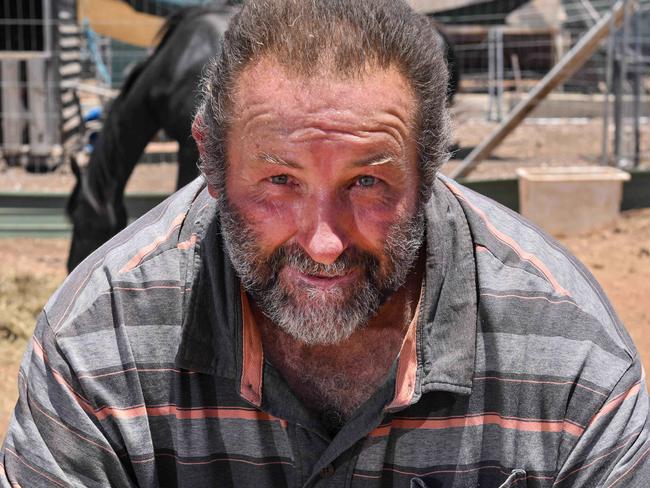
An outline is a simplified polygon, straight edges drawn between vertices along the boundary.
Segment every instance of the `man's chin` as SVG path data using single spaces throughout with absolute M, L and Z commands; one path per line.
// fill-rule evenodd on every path
M 329 289 L 325 291 L 318 289 L 305 288 L 297 294 L 293 294 L 290 298 L 290 306 L 295 312 L 296 316 L 312 316 L 316 317 L 323 316 L 341 316 L 341 311 L 350 310 L 350 290 Z
M 298 342 L 311 346 L 332 346 L 343 343 L 348 339 L 356 332 L 364 327 L 365 323 L 357 324 L 344 323 L 324 320 L 318 320 L 317 322 L 303 321 L 299 324 L 292 322 L 275 324 L 278 328 Z
M 289 294 L 285 290 L 282 297 L 272 294 L 261 297 L 260 307 L 267 317 L 280 329 L 297 341 L 310 345 L 335 345 L 344 341 L 357 331 L 363 328 L 375 311 L 375 307 L 370 302 L 360 303 L 353 295 L 353 290 L 346 290 L 344 295 L 341 290 L 328 289 L 324 291 L 320 289 L 311 289 L 306 287 Z M 270 296 L 275 296 L 276 300 L 270 301 Z

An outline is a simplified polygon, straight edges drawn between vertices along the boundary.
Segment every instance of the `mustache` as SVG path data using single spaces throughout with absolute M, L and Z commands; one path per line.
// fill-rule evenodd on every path
M 362 251 L 355 247 L 347 248 L 332 264 L 324 264 L 313 260 L 304 249 L 295 244 L 282 246 L 274 251 L 272 255 L 268 258 L 267 263 L 273 275 L 277 276 L 281 269 L 286 266 L 290 266 L 305 274 L 333 277 L 341 276 L 347 274 L 351 270 L 357 268 L 363 268 L 370 272 L 379 267 L 379 261 L 375 256 L 368 252 Z

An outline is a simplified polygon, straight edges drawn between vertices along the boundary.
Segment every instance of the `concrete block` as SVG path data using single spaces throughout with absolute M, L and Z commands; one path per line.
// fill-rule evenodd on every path
M 559 236 L 571 236 L 582 235 L 612 225 L 619 215 L 622 196 L 623 182 L 630 179 L 630 175 L 622 170 L 610 167 L 584 166 L 586 167 L 554 167 L 518 168 L 520 213 L 552 235 Z

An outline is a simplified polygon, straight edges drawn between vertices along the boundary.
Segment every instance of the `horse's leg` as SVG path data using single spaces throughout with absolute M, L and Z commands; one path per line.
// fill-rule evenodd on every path
M 154 136 L 161 126 L 155 112 L 151 110 L 148 96 L 152 80 L 156 78 L 146 71 L 155 68 L 155 63 L 150 63 L 126 94 L 116 99 L 110 111 L 91 157 L 88 168 L 89 174 L 89 181 L 101 183 L 108 193 L 118 197 L 121 203 L 121 196 L 128 180 L 131 175 L 136 164 L 148 143 Z
M 167 60 L 167 71 L 162 79 L 170 80 L 168 84 L 158 90 L 157 95 L 161 101 L 154 104 L 161 122 L 166 133 L 179 142 L 177 184 L 177 189 L 185 185 L 197 177 L 199 173 L 198 166 L 199 154 L 191 134 L 191 126 L 199 95 L 199 84 L 204 68 L 211 58 L 219 53 L 222 33 L 227 28 L 227 18 L 221 15 L 207 14 L 195 18 L 190 22 L 183 23 L 175 33 L 175 42 L 168 42 L 160 50 L 159 56 Z
M 199 173 L 198 164 L 199 155 L 197 147 L 193 140 L 188 140 L 183 143 L 179 142 L 178 161 L 178 171 L 176 188 L 178 189 L 184 186 L 197 177 Z
M 127 216 L 123 196 L 125 186 L 139 158 L 147 144 L 161 126 L 148 101 L 149 86 L 155 78 L 155 64 L 148 63 L 137 66 L 141 73 L 136 73 L 134 83 L 116 98 L 109 111 L 91 156 L 83 178 L 83 184 L 79 180 L 70 201 L 68 211 L 73 224 L 73 232 L 68 264 L 70 270 L 107 240 L 126 226 Z
M 198 167 L 199 153 L 191 133 L 191 128 L 197 95 L 197 89 L 204 64 L 208 62 L 207 56 L 198 56 L 193 52 L 195 58 L 192 66 L 185 69 L 184 73 L 173 76 L 177 82 L 166 91 L 165 103 L 156 104 L 160 109 L 159 118 L 166 133 L 179 142 L 176 189 L 183 187 L 197 177 L 199 173 Z M 189 53 L 174 53 L 184 59 L 189 58 Z M 174 65 L 169 67 L 174 70 Z

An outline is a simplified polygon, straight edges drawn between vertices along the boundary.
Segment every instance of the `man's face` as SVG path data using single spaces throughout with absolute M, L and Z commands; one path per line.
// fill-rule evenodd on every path
M 281 66 L 266 58 L 242 72 L 234 94 L 233 115 L 227 143 L 226 193 L 221 200 L 221 224 L 228 253 L 244 285 L 262 312 L 295 338 L 309 344 L 334 344 L 347 338 L 377 312 L 382 303 L 404 283 L 422 242 L 421 214 L 418 207 L 419 182 L 416 143 L 412 127 L 416 103 L 409 84 L 396 69 L 372 69 L 362 78 L 315 77 L 307 79 L 288 74 Z

